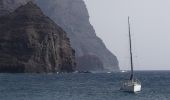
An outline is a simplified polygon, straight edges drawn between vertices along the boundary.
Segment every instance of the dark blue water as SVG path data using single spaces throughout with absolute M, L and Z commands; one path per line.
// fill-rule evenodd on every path
M 153 71 L 151 72 L 136 72 L 135 75 L 141 80 L 142 84 L 142 90 L 141 92 L 137 94 L 127 93 L 119 91 L 121 81 L 128 78 L 129 74 L 127 73 L 123 73 L 101 74 L 0 74 L 0 100 L 170 100 L 170 72 L 166 71 L 155 72 Z

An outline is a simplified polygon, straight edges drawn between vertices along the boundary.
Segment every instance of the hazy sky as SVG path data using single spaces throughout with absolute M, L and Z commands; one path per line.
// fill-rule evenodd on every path
M 131 25 L 132 35 L 134 58 L 135 69 L 146 70 L 148 69 L 153 70 L 170 70 L 170 0 L 83 0 L 86 2 L 90 15 L 90 19 L 91 23 L 94 27 L 98 36 L 104 41 L 108 49 L 112 52 L 117 56 L 120 63 L 121 70 L 122 69 L 129 69 L 130 62 L 129 60 L 128 27 L 127 21 L 127 17 L 130 16 L 131 20 L 130 19 Z

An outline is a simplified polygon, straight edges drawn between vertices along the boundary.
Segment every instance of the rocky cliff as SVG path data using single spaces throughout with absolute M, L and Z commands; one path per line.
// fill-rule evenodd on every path
M 89 21 L 89 15 L 85 4 L 83 0 L 36 0 L 36 3 L 39 5 L 46 15 L 47 15 L 52 19 L 65 30 L 68 34 L 69 38 L 70 38 L 72 47 L 75 49 L 76 53 L 77 63 L 81 63 L 79 62 L 78 62 L 81 57 L 82 60 L 82 57 L 86 57 L 86 55 L 95 55 L 96 57 L 92 59 L 99 58 L 95 60 L 101 59 L 99 60 L 104 64 L 102 64 L 104 69 L 107 70 L 112 71 L 119 70 L 117 58 L 107 49 L 101 39 L 97 37 L 95 31 Z M 91 68 L 95 65 L 99 65 L 94 62 L 95 63 L 91 63 Z M 89 67 L 90 67 L 90 65 L 86 66 Z M 83 65 L 83 62 L 82 64 L 79 65 Z M 80 69 L 82 68 L 77 68 Z
M 4 16 L 0 16 L 0 72 L 34 72 L 39 73 L 46 72 L 44 73 L 55 72 L 68 72 L 73 71 L 73 69 L 75 65 L 75 61 L 74 50 L 71 48 L 69 39 L 67 37 L 65 32 L 51 20 L 43 14 L 39 7 L 37 7 L 34 3 L 30 2 L 25 5 L 18 8 L 13 12 Z
M 42 10 L 48 16 L 66 31 L 68 36 L 70 39 L 72 47 L 75 49 L 76 53 L 76 62 L 78 63 L 81 65 L 84 63 L 80 64 L 79 60 L 80 59 L 82 59 L 82 57 L 86 57 L 89 55 L 94 55 L 92 58 L 92 59 L 97 60 L 99 59 L 102 63 L 103 69 L 111 71 L 119 70 L 117 58 L 107 49 L 101 39 L 97 37 L 95 31 L 89 21 L 89 15 L 85 4 L 83 0 L 32 0 L 35 1 Z M 3 7 L 4 12 L 9 12 L 14 11 L 11 9 L 14 9 L 20 5 L 26 4 L 24 3 L 31 0 L 0 0 L 2 3 L 2 1 L 7 3 L 5 4 L 10 6 L 6 6 L 4 11 L 4 8 Z M 94 66 L 100 64 L 95 62 L 90 64 L 92 65 L 87 67 L 92 68 L 93 65 Z M 76 69 L 81 69 L 81 66 L 79 66 L 80 67 Z M 13 2 L 14 3 L 9 3 L 9 2 Z M 4 2 L 3 5 L 5 5 Z M 99 69 L 101 69 L 100 66 Z

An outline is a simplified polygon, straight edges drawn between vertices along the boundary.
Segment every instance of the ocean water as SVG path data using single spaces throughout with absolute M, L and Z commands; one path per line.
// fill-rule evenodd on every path
M 119 91 L 121 81 L 128 79 L 129 75 L 129 73 L 114 73 L 108 74 L 104 73 L 90 74 L 92 73 L 80 74 L 0 74 L 0 100 L 170 100 L 170 72 L 166 71 L 148 71 L 144 72 L 140 71 L 142 72 L 135 72 L 135 76 L 142 81 L 142 91 L 139 93 L 135 94 L 123 92 Z

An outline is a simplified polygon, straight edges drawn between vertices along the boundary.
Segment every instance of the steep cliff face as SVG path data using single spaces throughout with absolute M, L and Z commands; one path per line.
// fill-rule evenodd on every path
M 78 59 L 81 57 L 81 60 L 83 56 L 91 54 L 94 55 L 99 58 L 102 62 L 105 70 L 116 71 L 114 70 L 119 70 L 117 58 L 107 49 L 101 39 L 100 39 L 96 36 L 95 31 L 89 21 L 89 15 L 85 4 L 83 0 L 36 0 L 36 3 L 39 5 L 46 15 L 47 15 L 52 19 L 65 30 L 68 34 L 69 38 L 70 38 L 72 47 L 75 49 L 76 53 L 77 63 L 80 63 Z M 91 66 L 95 65 L 97 63 L 93 63 Z
M 102 61 L 102 65 L 105 70 L 113 71 L 118 70 L 119 70 L 117 58 L 107 49 L 101 39 L 96 36 L 95 31 L 89 21 L 89 17 L 87 9 L 85 3 L 82 1 L 84 0 L 33 0 L 34 1 L 35 1 L 47 16 L 48 16 L 66 31 L 68 36 L 70 39 L 72 47 L 75 49 L 76 53 L 76 60 L 80 65 L 84 65 L 78 62 L 82 57 L 86 57 L 86 55 L 95 55 L 96 57 L 92 59 L 99 58 L 95 60 L 101 59 L 99 60 Z M 13 4 L 11 3 L 7 4 L 12 6 L 8 6 L 4 9 L 7 10 L 4 12 L 10 12 L 14 9 L 20 5 L 26 4 L 24 3 L 32 0 L 30 0 L 0 0 L 0 1 L 13 2 Z M 94 62 L 95 63 L 91 63 L 91 66 L 93 66 L 97 64 Z M 78 66 L 80 67 L 76 69 L 81 69 L 81 66 Z M 91 68 L 93 67 L 87 66 Z
M 69 39 L 67 37 L 65 32 L 51 20 L 43 14 L 39 7 L 37 7 L 34 3 L 30 2 L 25 5 L 20 7 L 13 12 L 7 15 L 3 16 L 0 17 L 0 72 L 35 72 L 39 73 L 44 72 L 68 72 L 73 71 L 73 69 L 75 65 L 75 61 L 74 50 L 71 48 Z

